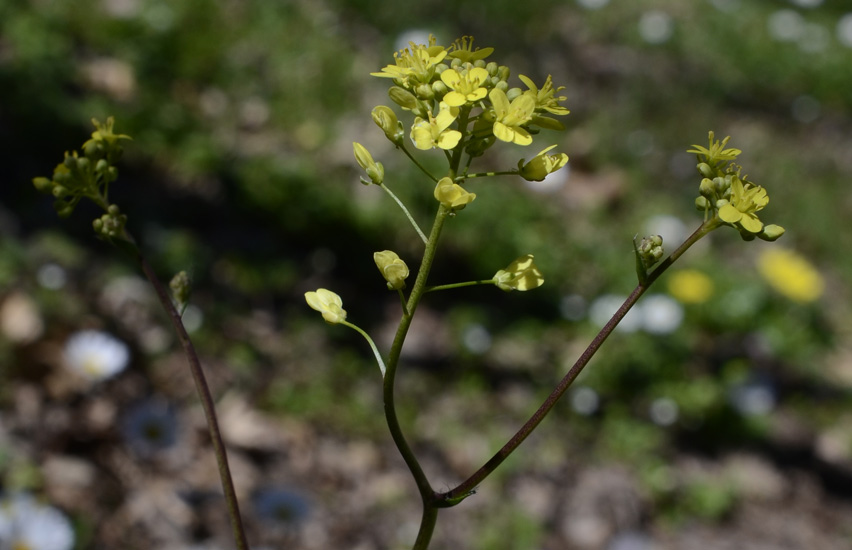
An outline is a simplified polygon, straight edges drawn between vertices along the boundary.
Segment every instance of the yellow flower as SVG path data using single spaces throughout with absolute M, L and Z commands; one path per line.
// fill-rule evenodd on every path
M 493 277 L 494 283 L 500 289 L 508 292 L 514 290 L 524 291 L 536 288 L 540 286 L 545 282 L 542 274 L 533 261 L 534 257 L 531 253 L 516 259 L 504 269 L 499 270 Z
M 376 264 L 386 281 L 389 289 L 402 289 L 406 287 L 405 280 L 409 275 L 409 269 L 403 260 L 393 251 L 386 250 L 374 253 L 374 260 Z
M 401 144 L 404 138 L 404 134 L 402 126 L 393 110 L 387 106 L 379 105 L 372 110 L 371 115 L 374 121 L 382 130 L 390 141 L 397 145 Z
M 713 282 L 707 275 L 700 271 L 689 269 L 684 269 L 671 274 L 668 279 L 667 285 L 670 294 L 679 301 L 686 304 L 699 304 L 707 301 L 712 295 L 714 291 L 714 286 Z
M 315 291 L 305 292 L 305 298 L 309 306 L 315 310 L 321 312 L 325 321 L 331 324 L 337 324 L 343 322 L 346 318 L 346 312 L 342 307 L 342 299 L 335 293 L 326 289 L 320 288 Z
M 436 67 L 446 56 L 448 52 L 441 46 L 435 45 L 435 37 L 430 35 L 429 40 L 429 45 L 419 45 L 409 42 L 410 48 L 406 48 L 394 54 L 395 65 L 387 65 L 381 72 L 369 73 L 373 76 L 385 78 L 392 78 L 398 84 L 407 88 L 411 88 L 419 84 L 431 82 Z
M 825 287 L 824 279 L 811 263 L 800 255 L 790 250 L 779 248 L 771 248 L 766 250 L 759 256 L 757 264 L 758 270 L 765 280 L 780 293 L 797 302 L 804 303 L 815 301 L 823 294 Z
M 453 182 L 449 177 L 445 177 L 438 181 L 434 192 L 434 196 L 442 205 L 451 210 L 460 210 L 470 203 L 476 198 L 475 194 L 467 192 L 464 188 Z
M 453 149 L 458 143 L 462 136 L 461 132 L 448 129 L 458 116 L 459 111 L 457 107 L 452 107 L 441 101 L 438 115 L 434 117 L 428 112 L 429 121 L 416 116 L 411 132 L 410 137 L 416 148 L 423 150 L 429 150 L 436 146 L 446 150 Z
M 565 96 L 555 96 L 555 93 L 560 91 L 565 88 L 562 86 L 554 89 L 552 82 L 552 76 L 548 75 L 544 85 L 540 90 L 531 79 L 523 75 L 519 75 L 519 79 L 523 81 L 529 89 L 524 94 L 529 94 L 535 101 L 536 105 L 536 109 L 540 109 L 556 115 L 567 115 L 570 111 L 558 103 L 564 101 L 568 98 Z
M 489 73 L 485 68 L 475 67 L 461 74 L 454 69 L 448 69 L 443 71 L 440 76 L 442 81 L 452 90 L 444 96 L 443 101 L 452 107 L 457 107 L 469 103 L 473 103 L 485 97 L 488 91 L 482 85 L 489 77 Z
M 728 223 L 737 225 L 746 231 L 755 234 L 761 232 L 763 224 L 755 214 L 768 204 L 769 198 L 765 189 L 747 182 L 743 183 L 738 176 L 733 176 L 731 184 L 731 195 L 728 203 L 720 206 L 718 212 L 719 218 Z
M 699 156 L 699 160 L 709 165 L 714 166 L 720 162 L 734 160 L 742 151 L 735 148 L 725 148 L 730 139 L 730 136 L 725 137 L 722 141 L 715 140 L 714 132 L 710 131 L 708 135 L 709 147 L 707 148 L 697 145 L 693 145 L 694 149 L 688 150 L 687 153 L 694 153 Z
M 553 145 L 546 148 L 540 152 L 528 162 L 524 163 L 525 159 L 521 159 L 518 164 L 519 169 L 519 173 L 526 181 L 543 181 L 549 174 L 554 172 L 565 166 L 569 159 L 568 155 L 564 153 L 551 155 L 545 154 L 557 146 Z
M 451 47 L 451 51 L 448 55 L 452 58 L 457 58 L 464 62 L 472 62 L 488 57 L 495 49 L 490 47 L 479 49 L 474 49 L 473 44 L 474 40 L 473 37 L 464 36 L 455 41 Z
M 493 126 L 493 134 L 502 141 L 524 145 L 528 145 L 532 142 L 532 138 L 528 131 L 521 127 L 531 120 L 535 107 L 535 100 L 530 95 L 522 94 L 517 97 L 510 103 L 505 93 L 500 88 L 494 88 L 489 94 L 495 113 L 495 120 Z

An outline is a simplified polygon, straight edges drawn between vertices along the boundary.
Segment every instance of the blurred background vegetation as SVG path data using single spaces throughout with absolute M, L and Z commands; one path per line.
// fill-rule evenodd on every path
M 303 292 L 324 286 L 340 294 L 351 319 L 386 344 L 399 312 L 370 258 L 374 250 L 393 249 L 414 266 L 422 245 L 381 191 L 360 184 L 350 144 L 359 140 L 386 166 L 388 184 L 427 226 L 434 211 L 431 185 L 387 141 L 368 115 L 386 97 L 387 81 L 367 76 L 392 61 L 392 52 L 431 33 L 444 45 L 465 34 L 496 50 L 491 58 L 540 83 L 550 73 L 568 98 L 567 132 L 541 136 L 572 158 L 564 174 L 533 185 L 512 177 L 470 183 L 478 201 L 447 225 L 433 278 L 436 283 L 488 277 L 519 255 L 533 253 L 548 282 L 535 292 L 506 294 L 485 287 L 427 297 L 398 382 L 402 417 L 437 486 L 456 484 L 484 462 L 536 407 L 600 327 L 600 317 L 635 285 L 631 238 L 661 232 L 671 249 L 702 220 L 692 206 L 699 181 L 688 146 L 729 135 L 750 178 L 766 187 L 772 200 L 760 218 L 788 229 L 781 241 L 743 243 L 734 231 L 720 229 L 664 276 L 625 329 L 617 333 L 522 452 L 483 485 L 480 496 L 441 516 L 435 548 L 616 548 L 632 532 L 629 548 L 678 547 L 728 534 L 798 548 L 744 524 L 745 511 L 772 507 L 808 489 L 821 496 L 791 509 L 804 523 L 786 522 L 827 542 L 810 548 L 843 548 L 852 540 L 849 522 L 818 528 L 852 502 L 852 348 L 850 342 L 852 115 L 852 12 L 843 0 L 459 1 L 455 2 L 319 1 L 6 0 L 0 4 L 0 147 L 4 161 L 0 194 L 0 410 L 0 473 L 5 491 L 31 490 L 47 496 L 73 518 L 79 548 L 173 546 L 222 540 L 219 511 L 202 512 L 215 487 L 160 459 L 135 478 L 120 466 L 133 461 L 118 421 L 133 402 L 157 395 L 183 411 L 195 446 L 208 450 L 197 429 L 197 405 L 173 342 L 132 264 L 91 234 L 94 206 L 81 206 L 69 220 L 57 220 L 49 199 L 35 192 L 30 178 L 49 175 L 64 151 L 79 147 L 92 130 L 89 119 L 116 116 L 116 131 L 132 136 L 110 197 L 129 215 L 128 225 L 165 280 L 183 268 L 191 272 L 195 286 L 189 318 L 214 387 L 234 423 L 231 442 L 246 495 L 272 481 L 305 497 L 283 527 L 252 523 L 255 541 L 301 548 L 396 548 L 410 540 L 418 517 L 415 493 L 385 432 L 378 372 L 364 343 L 351 331 L 326 326 L 304 303 Z M 62 345 L 80 329 L 103 329 L 128 344 L 132 359 L 126 372 L 89 388 L 64 380 Z M 150 478 L 167 480 L 189 516 L 167 533 L 126 510 Z M 59 457 L 98 473 L 83 503 L 45 468 Z M 478 168 L 507 169 L 538 151 L 496 146 Z M 247 414 L 270 421 L 272 436 L 248 436 Z M 106 403 L 105 422 L 92 424 L 96 403 Z M 246 515 L 257 517 L 263 509 L 247 497 Z M 324 443 L 342 463 L 322 462 Z

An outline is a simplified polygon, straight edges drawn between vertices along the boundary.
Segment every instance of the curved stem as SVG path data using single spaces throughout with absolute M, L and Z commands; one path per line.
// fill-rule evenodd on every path
M 423 512 L 417 538 L 412 550 L 427 550 L 437 521 L 438 507 L 430 506 L 428 502 L 424 500 Z
M 406 216 L 425 245 L 427 242 L 427 238 L 419 226 L 414 219 L 410 212 L 396 195 L 383 183 L 379 185 L 398 205 L 403 211 Z
M 434 176 L 413 156 L 403 144 L 398 146 L 411 161 L 430 179 L 437 184 L 438 179 Z
M 418 274 L 407 303 L 405 312 L 400 322 L 388 356 L 387 369 L 385 373 L 383 388 L 384 409 L 387 423 L 392 437 L 395 443 L 414 478 L 424 503 L 433 496 L 434 492 L 427 478 L 406 439 L 400 426 L 395 406 L 394 386 L 395 378 L 403 344 L 418 304 L 425 291 L 427 278 L 437 250 L 437 243 L 444 222 L 449 212 L 441 205 L 437 213 L 427 244 Z
M 609 336 L 621 320 L 656 279 L 666 270 L 689 248 L 708 233 L 722 224 L 715 218 L 704 223 L 648 276 L 644 284 L 640 283 L 596 336 L 552 392 L 530 418 L 504 446 L 476 472 L 452 490 L 434 496 L 447 506 L 453 506 L 471 494 L 479 484 L 495 470 L 530 434 L 546 416 Z
M 183 348 L 205 415 L 211 440 L 216 457 L 222 486 L 236 544 L 239 550 L 249 550 L 239 510 L 239 506 L 230 471 L 225 447 L 218 424 L 213 398 L 208 385 L 195 349 L 185 329 L 180 316 L 162 283 L 158 279 L 153 269 L 141 253 L 137 253 L 137 258 L 143 271 L 155 290 L 159 300 L 169 316 Z
M 385 375 L 386 367 L 379 351 L 376 345 L 370 336 L 361 328 L 347 321 L 343 320 L 338 323 L 353 329 L 363 336 L 368 343 L 375 356 L 378 365 L 383 376 Z

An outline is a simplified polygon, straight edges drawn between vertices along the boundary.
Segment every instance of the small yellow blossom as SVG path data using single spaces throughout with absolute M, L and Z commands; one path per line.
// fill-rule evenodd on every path
M 452 210 L 460 210 L 473 201 L 477 196 L 473 193 L 469 193 L 461 186 L 455 183 L 448 177 L 443 177 L 437 184 L 434 193 L 434 197 L 445 207 Z
M 532 138 L 528 131 L 521 127 L 531 120 L 535 107 L 535 101 L 530 95 L 522 94 L 517 97 L 510 103 L 505 93 L 500 88 L 493 88 L 489 94 L 495 113 L 495 120 L 493 126 L 493 134 L 502 141 L 523 145 L 528 145 L 532 142 Z
M 686 304 L 698 304 L 706 302 L 712 295 L 714 291 L 714 283 L 707 275 L 700 271 L 691 269 L 684 269 L 671 274 L 668 278 L 667 286 L 670 294 L 679 301 Z
M 824 279 L 814 266 L 803 257 L 793 251 L 781 248 L 768 248 L 760 255 L 757 262 L 758 271 L 769 284 L 776 290 L 794 301 L 801 303 L 806 303 L 814 301 L 821 297 L 825 288 Z
M 434 74 L 436 66 L 443 61 L 448 52 L 441 46 L 435 45 L 435 37 L 430 35 L 428 46 L 409 43 L 410 49 L 406 48 L 394 54 L 395 65 L 387 65 L 381 72 L 369 73 L 373 76 L 385 78 L 392 78 L 398 84 L 407 88 L 413 88 L 419 84 L 430 83 Z
M 488 57 L 495 49 L 490 47 L 480 49 L 478 48 L 474 49 L 473 44 L 474 40 L 473 37 L 464 36 L 456 41 L 450 46 L 449 58 L 457 58 L 464 62 L 468 62 L 472 63 L 478 60 Z
M 393 110 L 387 106 L 379 105 L 372 110 L 371 115 L 376 125 L 380 127 L 390 141 L 397 145 L 401 144 L 404 138 L 404 134 L 402 126 Z
M 345 321 L 347 313 L 342 307 L 342 299 L 335 293 L 326 289 L 320 288 L 315 291 L 305 292 L 305 298 L 309 306 L 315 310 L 321 312 L 325 321 L 331 324 L 337 324 Z
M 566 165 L 569 159 L 568 155 L 564 153 L 551 155 L 545 154 L 557 146 L 553 145 L 546 148 L 540 152 L 528 162 L 524 163 L 525 159 L 521 159 L 518 164 L 519 169 L 519 173 L 526 181 L 543 181 L 549 174 L 554 172 Z
M 410 137 L 416 148 L 423 150 L 428 150 L 437 147 L 447 150 L 452 149 L 457 145 L 462 136 L 461 132 L 449 129 L 449 126 L 457 119 L 459 111 L 457 107 L 452 107 L 441 101 L 438 115 L 433 117 L 431 113 L 428 113 L 429 121 L 416 116 L 411 132 Z
M 566 100 L 567 96 L 555 96 L 555 93 L 564 89 L 563 85 L 554 89 L 552 82 L 552 76 L 549 74 L 546 80 L 544 86 L 540 89 L 534 84 L 532 80 L 524 75 L 519 75 L 519 79 L 530 89 L 523 93 L 531 95 L 535 101 L 536 109 L 543 110 L 556 115 L 567 115 L 570 111 L 558 103 Z
M 728 203 L 720 206 L 718 212 L 719 218 L 728 223 L 735 224 L 750 233 L 756 234 L 762 231 L 764 225 L 755 214 L 768 204 L 769 198 L 765 189 L 747 182 L 742 182 L 739 177 L 733 176 L 731 184 L 731 195 Z
M 442 72 L 440 76 L 442 81 L 452 90 L 444 96 L 443 101 L 452 107 L 458 107 L 467 103 L 475 103 L 486 96 L 487 90 L 482 85 L 489 77 L 489 73 L 485 68 L 475 67 L 466 72 L 460 73 L 453 69 L 448 69 Z
M 534 263 L 534 257 L 531 253 L 516 259 L 504 269 L 499 270 L 493 277 L 494 283 L 500 289 L 508 292 L 514 290 L 524 291 L 536 288 L 542 285 L 544 281 L 543 275 Z
M 378 268 L 387 282 L 388 289 L 404 289 L 406 285 L 405 280 L 409 275 L 409 268 L 401 258 L 393 251 L 386 250 L 374 253 L 374 260 Z
M 694 153 L 699 156 L 699 160 L 706 163 L 712 167 L 722 161 L 728 161 L 736 159 L 742 151 L 735 148 L 725 148 L 730 139 L 730 135 L 720 141 L 715 139 L 714 131 L 708 133 L 709 148 L 698 145 L 693 145 L 694 149 L 687 150 L 688 153 Z

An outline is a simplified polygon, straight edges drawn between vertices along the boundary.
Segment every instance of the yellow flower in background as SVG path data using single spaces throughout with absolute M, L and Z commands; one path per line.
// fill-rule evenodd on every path
M 711 278 L 702 272 L 697 270 L 685 269 L 673 273 L 669 276 L 667 285 L 669 293 L 675 298 L 682 303 L 689 304 L 698 304 L 706 302 L 712 295 L 714 291 L 714 284 Z
M 434 196 L 442 205 L 451 210 L 460 210 L 475 199 L 477 195 L 468 192 L 461 186 L 455 183 L 448 177 L 443 177 L 437 184 L 434 192 Z
M 461 74 L 454 69 L 448 69 L 443 71 L 440 76 L 442 81 L 452 90 L 445 95 L 443 99 L 450 107 L 457 107 L 463 105 L 467 102 L 473 103 L 485 97 L 488 91 L 482 85 L 489 77 L 489 73 L 485 68 L 475 67 Z
M 310 307 L 317 311 L 321 312 L 325 321 L 331 324 L 337 324 L 345 320 L 347 313 L 342 307 L 342 299 L 335 293 L 326 289 L 321 288 L 316 291 L 305 292 L 305 297 L 306 301 Z
M 758 270 L 765 280 L 777 291 L 794 301 L 801 303 L 806 303 L 814 301 L 821 297 L 825 288 L 824 279 L 814 266 L 802 256 L 790 250 L 779 248 L 766 249 L 759 257 L 757 263 Z
M 524 291 L 536 288 L 540 286 L 545 282 L 542 273 L 534 263 L 534 257 L 531 253 L 516 259 L 504 269 L 499 270 L 493 277 L 494 283 L 498 288 L 507 292 L 514 290 Z

